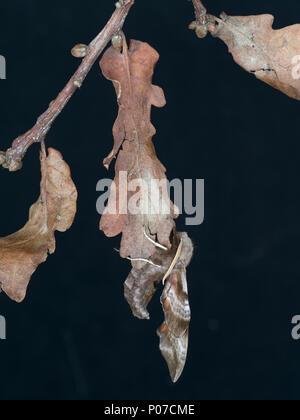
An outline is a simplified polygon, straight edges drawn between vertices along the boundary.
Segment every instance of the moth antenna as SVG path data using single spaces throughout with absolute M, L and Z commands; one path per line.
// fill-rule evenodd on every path
M 172 272 L 179 259 L 181 255 L 183 244 L 183 240 L 181 239 L 180 243 L 177 250 L 176 254 L 171 264 L 162 281 L 163 285 L 165 285 L 165 282 L 166 280 Z

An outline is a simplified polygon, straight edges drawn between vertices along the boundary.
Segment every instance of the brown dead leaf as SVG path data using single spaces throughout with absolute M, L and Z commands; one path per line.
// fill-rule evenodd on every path
M 5 238 L 0 238 L 0 282 L 1 288 L 9 297 L 17 302 L 23 301 L 25 297 L 28 284 L 32 275 L 36 270 L 38 265 L 46 261 L 48 254 L 54 253 L 56 245 L 54 235 L 55 231 L 64 232 L 72 225 L 76 212 L 77 194 L 76 188 L 71 178 L 70 170 L 69 166 L 65 163 L 60 153 L 54 149 L 50 148 L 46 157 L 45 149 L 41 156 L 41 170 L 42 174 L 41 187 L 41 195 L 37 202 L 31 207 L 27 224 L 19 231 Z
M 159 57 L 158 53 L 147 44 L 137 41 L 131 41 L 129 51 L 125 40 L 122 52 L 112 47 L 105 53 L 100 63 L 101 68 L 105 77 L 113 82 L 117 95 L 119 107 L 119 114 L 113 129 L 114 141 L 114 149 L 105 160 L 104 165 L 108 168 L 113 159 L 118 155 L 115 170 L 116 174 L 115 181 L 116 189 L 111 191 L 109 202 L 106 210 L 101 219 L 100 228 L 109 238 L 122 233 L 120 255 L 124 258 L 130 257 L 135 268 L 140 269 L 146 264 L 143 260 L 151 257 L 155 251 L 155 247 L 144 235 L 145 230 L 151 238 L 167 248 L 171 247 L 169 238 L 174 225 L 173 219 L 177 216 L 176 210 L 170 200 L 167 189 L 166 170 L 158 159 L 151 139 L 156 132 L 150 120 L 151 110 L 152 105 L 160 107 L 165 105 L 165 98 L 162 89 L 152 84 L 153 71 Z M 124 173 L 128 187 L 121 185 L 121 178 Z M 135 204 L 135 214 L 130 207 L 130 202 Z
M 236 63 L 249 72 L 253 74 L 259 79 L 284 93 L 290 97 L 295 99 L 300 100 L 300 76 L 299 72 L 300 56 L 300 24 L 298 24 L 277 30 L 273 30 L 274 17 L 271 15 L 264 15 L 241 17 L 233 17 L 222 14 L 222 20 L 217 19 L 218 25 L 210 25 L 209 27 L 212 34 L 225 42 Z
M 163 91 L 158 87 L 152 85 L 153 71 L 159 57 L 158 53 L 148 44 L 132 40 L 129 51 L 124 37 L 123 46 L 120 52 L 120 44 L 107 50 L 100 63 L 104 76 L 113 82 L 117 95 L 119 107 L 118 117 L 113 129 L 115 147 L 103 163 L 108 168 L 114 158 L 117 157 L 115 168 L 116 176 L 110 192 L 109 202 L 100 222 L 100 227 L 109 238 L 122 233 L 120 256 L 131 260 L 133 267 L 124 285 L 124 293 L 134 315 L 141 319 L 150 319 L 147 307 L 160 283 L 166 280 L 162 303 L 165 315 L 165 322 L 158 332 L 160 339 L 160 349 L 168 364 L 172 379 L 175 383 L 182 373 L 187 355 L 188 331 L 190 316 L 185 273 L 193 254 L 193 244 L 186 233 L 177 233 L 174 220 L 177 216 L 177 210 L 169 198 L 165 168 L 158 159 L 151 139 L 156 132 L 150 120 L 152 105 L 162 106 L 166 103 Z M 137 212 L 132 211 L 132 199 L 136 205 Z M 132 181 L 138 185 L 132 186 Z

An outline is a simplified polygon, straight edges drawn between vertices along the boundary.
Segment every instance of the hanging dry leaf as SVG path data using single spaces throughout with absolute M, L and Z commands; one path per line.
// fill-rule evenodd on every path
M 300 76 L 299 72 L 300 56 L 300 24 L 298 24 L 277 30 L 273 30 L 274 17 L 271 15 L 264 15 L 241 17 L 235 17 L 227 16 L 224 12 L 221 16 L 223 20 L 217 19 L 218 25 L 209 24 L 209 28 L 213 36 L 217 37 L 224 41 L 237 64 L 263 81 L 284 93 L 294 99 L 300 100 Z M 216 20 L 216 18 L 209 16 L 209 20 Z
M 27 224 L 19 231 L 5 238 L 0 238 L 0 282 L 1 288 L 9 297 L 17 302 L 21 302 L 25 297 L 28 284 L 32 275 L 40 264 L 46 261 L 48 253 L 53 254 L 56 246 L 54 232 L 56 231 L 65 232 L 72 225 L 76 212 L 77 192 L 71 177 L 69 166 L 65 163 L 60 153 L 50 147 L 47 157 L 45 150 L 41 155 L 41 170 L 42 174 L 41 187 L 41 192 L 39 200 L 31 207 Z
M 156 132 L 150 120 L 151 109 L 152 105 L 160 107 L 165 105 L 165 98 L 162 89 L 152 84 L 153 69 L 159 58 L 158 53 L 148 44 L 132 40 L 129 51 L 125 40 L 122 52 L 112 47 L 104 54 L 100 64 L 104 76 L 113 82 L 116 90 L 119 106 L 119 114 L 113 129 L 114 139 L 114 146 L 113 150 L 103 163 L 108 168 L 111 162 L 117 155 L 115 184 L 116 190 L 112 190 L 107 208 L 101 219 L 100 228 L 109 238 L 123 233 L 120 254 L 122 258 L 131 257 L 134 268 L 141 269 L 145 264 L 144 260 L 150 258 L 155 251 L 155 246 L 144 235 L 145 230 L 151 238 L 167 248 L 171 246 L 169 238 L 174 225 L 173 219 L 177 216 L 175 208 L 169 199 L 165 169 L 158 159 L 152 141 L 152 137 Z M 121 176 L 127 185 L 122 186 Z M 135 207 L 134 212 L 131 205 Z
M 161 351 L 167 362 L 172 379 L 175 383 L 182 373 L 187 355 L 188 331 L 190 316 L 185 271 L 190 262 L 193 252 L 193 244 L 186 233 L 177 233 L 174 222 L 177 212 L 169 197 L 165 169 L 158 159 L 151 139 L 156 132 L 150 120 L 151 105 L 162 106 L 166 103 L 163 91 L 152 84 L 153 69 L 159 58 L 158 53 L 146 43 L 132 41 L 129 51 L 123 38 L 123 49 L 111 47 L 105 54 L 100 64 L 104 76 L 113 82 L 117 93 L 119 112 L 113 131 L 114 137 L 114 149 L 105 160 L 104 165 L 108 168 L 113 159 L 117 156 L 115 181 L 111 190 L 108 204 L 99 226 L 109 238 L 123 233 L 120 253 L 121 257 L 131 259 L 133 267 L 124 285 L 125 296 L 135 316 L 141 319 L 150 319 L 147 307 L 160 283 L 166 281 L 162 302 L 165 315 L 165 322 L 159 331 Z M 137 212 L 133 212 L 131 202 L 134 198 Z

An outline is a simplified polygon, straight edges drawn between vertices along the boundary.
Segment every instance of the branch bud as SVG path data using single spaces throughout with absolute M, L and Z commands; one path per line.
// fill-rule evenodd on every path
M 115 34 L 112 38 L 112 46 L 117 50 L 121 52 L 123 45 L 123 39 L 122 35 L 119 34 Z
M 84 44 L 78 44 L 71 50 L 71 54 L 76 58 L 84 58 L 86 55 L 88 50 L 88 46 Z

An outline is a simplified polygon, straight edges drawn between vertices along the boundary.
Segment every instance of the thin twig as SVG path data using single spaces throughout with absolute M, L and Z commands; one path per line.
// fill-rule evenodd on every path
M 206 25 L 206 17 L 207 11 L 203 4 L 201 0 L 192 0 L 193 2 L 194 7 L 195 11 L 196 21 L 197 21 L 199 25 Z
M 0 152 L 0 165 L 12 171 L 19 170 L 22 166 L 22 160 L 28 149 L 34 142 L 41 142 L 49 131 L 53 123 L 65 107 L 73 95 L 82 84 L 94 64 L 114 35 L 118 33 L 122 28 L 129 12 L 134 3 L 134 0 L 122 0 L 117 2 L 115 11 L 109 21 L 101 32 L 90 44 L 87 49 L 87 53 L 85 57 L 82 61 L 78 69 L 58 96 L 50 105 L 46 112 L 41 115 L 34 126 L 27 132 L 13 141 L 12 147 L 5 152 Z

